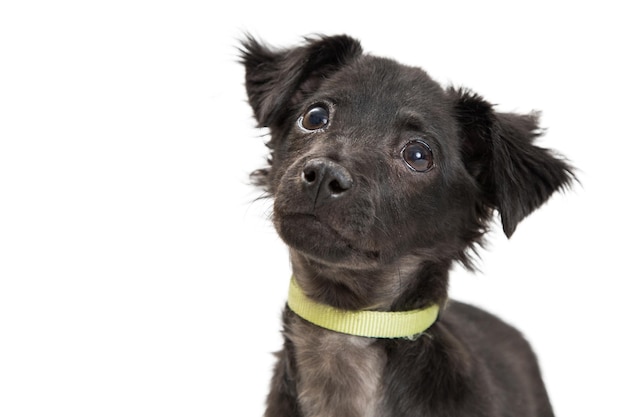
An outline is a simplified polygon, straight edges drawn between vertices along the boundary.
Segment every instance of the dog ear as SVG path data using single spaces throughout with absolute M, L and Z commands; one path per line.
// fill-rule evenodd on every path
M 274 50 L 265 46 L 250 36 L 242 42 L 241 55 L 246 71 L 246 87 L 249 101 L 260 127 L 271 127 L 281 123 L 294 105 L 301 102 L 306 95 L 314 92 L 325 78 L 363 53 L 359 41 L 344 35 L 330 37 L 308 38 L 304 46 L 283 50 Z
M 536 146 L 534 142 L 541 134 L 538 123 L 539 116 L 536 112 L 526 115 L 494 112 L 492 105 L 477 95 L 464 90 L 449 89 L 449 93 L 453 95 L 456 116 L 459 123 L 463 140 L 463 157 L 468 172 L 475 178 L 483 193 L 484 200 L 488 207 L 495 208 L 499 211 L 505 235 L 510 238 L 520 221 L 544 203 L 554 192 L 570 185 L 575 178 L 572 168 L 563 160 L 554 155 L 550 150 Z

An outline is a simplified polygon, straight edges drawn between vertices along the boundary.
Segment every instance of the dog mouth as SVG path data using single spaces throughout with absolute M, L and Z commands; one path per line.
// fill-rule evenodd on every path
M 362 248 L 351 239 L 346 237 L 330 225 L 320 220 L 316 215 L 304 213 L 290 213 L 275 216 L 274 221 L 278 232 L 281 237 L 291 248 L 322 261 L 337 262 L 352 258 L 357 258 L 371 260 L 377 260 L 380 256 L 379 251 Z

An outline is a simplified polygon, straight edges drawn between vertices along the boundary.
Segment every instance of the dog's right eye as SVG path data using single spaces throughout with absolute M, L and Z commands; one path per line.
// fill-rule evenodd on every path
M 412 170 L 418 172 L 427 172 L 433 167 L 434 159 L 432 150 L 426 143 L 420 140 L 415 140 L 406 144 L 402 149 L 401 154 L 407 166 Z
M 298 123 L 301 128 L 308 131 L 313 131 L 321 129 L 327 126 L 330 120 L 329 110 L 324 106 L 318 104 L 311 107 L 299 118 Z

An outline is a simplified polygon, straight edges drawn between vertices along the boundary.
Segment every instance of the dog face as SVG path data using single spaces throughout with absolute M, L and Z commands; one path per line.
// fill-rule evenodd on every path
M 256 172 L 256 178 L 274 198 L 274 222 L 280 236 L 294 250 L 315 262 L 356 269 L 389 264 L 400 257 L 413 256 L 434 261 L 458 260 L 469 266 L 468 250 L 481 239 L 493 210 L 498 209 L 506 235 L 510 236 L 519 222 L 558 189 L 571 181 L 571 171 L 565 162 L 533 144 L 538 128 L 536 115 L 497 114 L 490 104 L 468 91 L 443 88 L 419 68 L 405 66 L 391 60 L 365 55 L 357 41 L 344 35 L 310 40 L 303 46 L 285 50 L 271 50 L 250 38 L 244 45 L 243 54 L 249 100 L 259 124 L 270 129 L 271 167 Z

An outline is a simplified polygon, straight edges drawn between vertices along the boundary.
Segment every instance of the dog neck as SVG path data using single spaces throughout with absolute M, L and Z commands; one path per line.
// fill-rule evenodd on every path
M 337 309 L 326 305 L 317 303 L 306 296 L 298 284 L 296 278 L 292 276 L 288 300 L 288 305 L 291 310 L 303 319 L 320 327 L 340 333 L 356 336 L 375 338 L 413 338 L 425 332 L 437 320 L 439 312 L 439 305 L 434 304 L 426 308 L 401 312 L 357 311 L 349 311 Z
M 358 416 L 371 417 L 383 415 L 384 391 L 382 387 L 387 357 L 384 340 L 401 340 L 358 336 L 329 330 L 314 324 L 298 315 L 296 307 L 292 305 L 285 314 L 286 322 L 285 335 L 290 342 L 294 367 L 297 371 L 296 392 L 303 416 L 314 417 Z M 402 258 L 383 267 L 353 268 L 322 264 L 292 250 L 291 255 L 294 276 L 307 303 L 343 310 L 405 311 L 424 308 L 434 304 L 442 306 L 447 297 L 448 265 L 427 262 L 415 256 Z M 406 343 L 419 343 L 419 334 L 430 334 L 426 331 L 406 336 Z
M 341 310 L 355 311 L 366 310 L 399 312 L 426 308 L 432 305 L 444 305 L 447 300 L 448 276 L 451 262 L 447 261 L 439 262 L 427 261 L 413 255 L 401 257 L 385 265 L 363 268 L 351 268 L 323 264 L 292 250 L 291 257 L 293 272 L 303 293 L 314 302 Z

